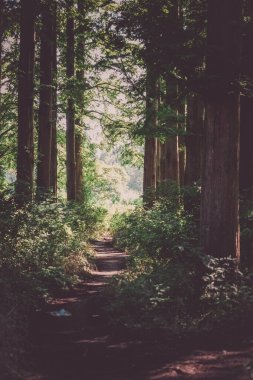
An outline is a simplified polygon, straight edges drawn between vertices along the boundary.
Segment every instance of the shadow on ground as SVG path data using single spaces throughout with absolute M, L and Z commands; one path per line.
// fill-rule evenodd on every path
M 227 349 L 223 348 L 206 350 L 192 350 L 194 344 L 184 345 L 166 340 L 159 334 L 130 331 L 123 327 L 119 328 L 112 327 L 108 322 L 101 306 L 105 300 L 103 292 L 109 279 L 124 269 L 127 255 L 114 249 L 109 241 L 97 241 L 93 243 L 96 251 L 96 261 L 97 271 L 93 272 L 90 280 L 82 282 L 65 297 L 56 299 L 49 303 L 44 311 L 36 314 L 33 321 L 32 334 L 33 347 L 31 358 L 34 368 L 34 374 L 26 375 L 26 380 L 136 380 L 191 379 L 250 380 L 250 375 L 245 369 L 252 358 L 253 348 L 248 345 L 236 350 L 232 348 Z M 59 317 L 50 314 L 63 309 L 71 315 Z

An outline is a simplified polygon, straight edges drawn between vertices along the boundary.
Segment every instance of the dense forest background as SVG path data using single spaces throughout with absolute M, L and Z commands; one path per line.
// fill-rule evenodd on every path
M 0 0 L 0 291 L 1 297 L 0 320 L 0 366 L 5 378 L 15 378 L 20 373 L 25 354 L 30 320 L 33 312 L 60 291 L 68 289 L 89 274 L 94 263 L 90 240 L 102 234 L 112 235 L 116 246 L 127 251 L 130 256 L 126 272 L 113 280 L 107 295 L 110 306 L 106 311 L 114 322 L 133 327 L 165 329 L 176 336 L 205 333 L 234 334 L 239 337 L 252 332 L 253 300 L 252 282 L 253 248 L 252 202 L 253 198 L 253 158 L 252 141 L 253 101 L 252 93 L 253 77 L 253 6 L 251 0 L 114 0 Z

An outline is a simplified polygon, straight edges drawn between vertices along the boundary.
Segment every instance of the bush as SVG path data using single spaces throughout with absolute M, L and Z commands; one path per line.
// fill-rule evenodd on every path
M 198 242 L 198 237 L 196 227 L 191 216 L 187 215 L 184 211 L 182 205 L 178 204 L 172 204 L 164 202 L 157 202 L 152 209 L 145 210 L 141 207 L 137 208 L 132 212 L 120 215 L 115 215 L 112 221 L 111 229 L 117 246 L 125 249 L 139 257 L 143 255 L 153 259 L 162 258 L 169 258 L 175 255 L 183 252 L 197 250 Z
M 176 330 L 183 326 L 187 318 L 192 318 L 196 310 L 196 300 L 200 298 L 201 292 L 200 277 L 203 271 L 203 265 L 198 244 L 197 225 L 191 215 L 187 214 L 184 210 L 181 197 L 177 189 L 173 186 L 159 190 L 157 200 L 151 210 L 140 207 L 129 213 L 115 215 L 112 220 L 111 227 L 116 244 L 119 248 L 127 250 L 130 254 L 128 270 L 124 275 L 115 280 L 117 285 L 112 288 L 111 293 L 113 298 L 111 308 L 114 316 L 116 315 L 127 324 L 133 325 L 152 326 L 158 325 Z
M 131 212 L 114 216 L 111 227 L 117 246 L 128 251 L 130 256 L 126 273 L 114 279 L 110 291 L 111 300 L 109 309 L 112 319 L 130 326 L 165 328 L 173 334 L 193 333 L 197 334 L 216 330 L 225 331 L 230 331 L 236 327 L 248 331 L 253 314 L 253 299 L 252 274 L 240 272 L 231 258 L 217 259 L 202 254 L 199 244 L 198 227 L 199 220 L 189 213 L 189 208 L 185 212 L 182 206 L 181 193 L 162 190 L 151 210 L 140 207 Z M 194 196 L 196 200 L 196 191 Z
M 0 365 L 2 374 L 6 373 L 11 379 L 11 374 L 16 375 L 16 365 L 23 353 L 25 337 L 28 324 L 28 319 L 30 312 L 40 305 L 47 297 L 51 297 L 61 290 L 67 289 L 77 281 L 79 275 L 83 275 L 90 270 L 92 263 L 92 251 L 89 246 L 88 241 L 96 231 L 97 227 L 103 222 L 104 210 L 100 209 L 95 209 L 73 204 L 66 204 L 62 202 L 55 203 L 51 201 L 42 202 L 38 204 L 30 203 L 21 208 L 17 207 L 12 198 L 2 197 L 0 204 L 0 221 L 1 225 L 0 236 L 0 289 L 1 305 L 0 318 L 1 322 L 0 345 Z

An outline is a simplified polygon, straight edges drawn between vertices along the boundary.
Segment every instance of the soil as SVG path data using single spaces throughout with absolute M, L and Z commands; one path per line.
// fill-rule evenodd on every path
M 216 347 L 208 342 L 186 344 L 169 341 L 158 332 L 145 332 L 129 330 L 123 326 L 113 328 L 107 319 L 102 305 L 106 302 L 106 295 L 104 291 L 110 278 L 124 269 L 127 255 L 114 249 L 109 239 L 94 242 L 94 247 L 96 251 L 96 264 L 97 270 L 92 273 L 91 279 L 82 281 L 78 286 L 63 297 L 55 299 L 48 303 L 45 310 L 37 312 L 33 319 L 32 336 L 33 346 L 31 357 L 34 369 L 33 374 L 27 374 L 25 380 L 143 380 L 190 379 L 251 380 L 253 377 L 247 368 L 253 357 L 253 342 L 248 341 L 236 346 L 223 344 Z M 65 316 L 53 316 L 54 312 L 59 313 Z

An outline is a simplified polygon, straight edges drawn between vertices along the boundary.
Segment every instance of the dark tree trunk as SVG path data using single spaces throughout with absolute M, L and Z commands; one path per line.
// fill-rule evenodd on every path
M 24 199 L 22 200 L 31 200 L 33 195 L 33 182 L 34 160 L 34 147 L 33 124 L 33 105 L 34 83 L 34 58 L 35 44 L 34 40 L 35 20 L 35 0 L 21 0 L 20 34 L 20 52 L 19 63 L 18 86 L 18 143 L 17 166 L 17 178 L 16 193 Z
M 3 0 L 0 0 L 0 107 L 1 105 L 1 101 L 2 83 L 2 53 L 3 45 L 4 27 L 3 23 L 4 21 L 4 17 L 3 13 L 4 9 L 4 4 Z
M 253 97 L 243 96 L 241 98 L 241 121 L 240 144 L 240 195 L 243 200 L 252 203 L 253 201 L 253 149 L 252 145 L 253 137 Z
M 156 189 L 161 183 L 161 177 L 162 159 L 162 145 L 163 145 L 159 139 L 157 139 L 157 148 L 156 161 L 157 159 L 156 168 Z
M 242 5 L 242 0 L 208 0 L 208 30 L 207 73 L 208 88 L 206 96 L 204 169 L 201 206 L 201 236 L 204 253 L 217 257 L 224 257 L 231 256 L 239 260 L 240 254 L 240 241 L 238 213 L 239 157 L 239 132 L 240 120 L 239 116 L 240 100 L 238 81 L 239 81 L 239 64 L 241 52 L 240 44 Z
M 158 79 L 159 77 L 153 64 L 148 64 L 147 67 L 146 90 L 146 120 L 145 124 L 147 136 L 145 139 L 144 156 L 144 171 L 143 192 L 144 202 L 147 206 L 151 206 L 153 202 L 152 195 L 156 187 L 157 159 L 157 139 L 149 135 L 154 135 L 157 127 L 158 121 L 158 106 L 159 90 Z
M 253 204 L 253 151 L 252 147 L 253 133 L 253 99 L 252 95 L 253 87 L 253 50 L 252 46 L 253 36 L 253 6 L 252 1 L 246 1 L 245 16 L 250 20 L 245 26 L 245 31 L 243 40 L 242 71 L 243 79 L 247 84 L 246 89 L 241 97 L 241 120 L 240 143 L 240 196 L 243 201 Z
M 53 11 L 53 25 L 52 48 L 53 51 L 52 56 L 52 66 L 53 64 L 52 71 L 53 80 L 52 99 L 52 132 L 51 153 L 51 157 L 50 180 L 50 187 L 53 195 L 57 197 L 57 4 L 55 0 Z
M 76 119 L 77 128 L 75 132 L 75 144 L 76 166 L 76 198 L 77 202 L 82 203 L 84 200 L 84 194 L 83 171 L 83 138 L 84 128 L 82 120 L 83 113 L 84 93 L 84 57 L 85 53 L 84 36 L 85 29 L 84 26 L 84 20 L 85 14 L 84 3 L 82 0 L 78 0 L 78 13 L 79 17 L 78 22 L 79 23 L 77 33 L 78 31 L 77 40 L 77 51 L 78 69 L 76 75 L 80 86 L 79 103 L 79 116 L 77 120 Z
M 186 141 L 186 158 L 185 181 L 185 186 L 191 186 L 200 182 L 201 176 L 201 167 L 202 147 L 204 120 L 204 104 L 202 99 L 200 95 L 191 93 L 188 97 L 187 116 L 187 133 L 185 141 Z
M 180 186 L 184 186 L 185 171 L 186 165 L 186 155 L 185 138 L 183 135 L 179 135 L 178 139 L 179 151 L 179 180 Z M 180 131 L 185 132 L 186 127 L 186 123 L 185 116 L 186 118 L 185 111 L 185 104 L 181 103 L 178 108 L 178 112 L 180 117 L 183 121 L 180 121 Z
M 178 126 L 177 121 L 172 120 L 168 120 L 168 126 L 176 135 L 168 137 L 162 147 L 163 152 L 162 153 L 162 157 L 163 162 L 162 167 L 163 167 L 162 176 L 162 181 L 174 181 L 178 186 L 180 182 L 179 163 L 179 140 L 177 134 L 176 136 Z M 170 78 L 166 78 L 166 105 L 169 107 L 174 108 L 176 114 L 178 114 L 176 105 L 177 99 L 177 85 Z
M 49 193 L 51 184 L 51 176 L 50 172 L 51 168 L 52 138 L 53 108 L 53 75 L 54 53 L 54 30 L 55 4 L 50 0 L 44 0 L 42 3 L 42 21 L 41 40 L 40 63 L 40 94 L 39 117 L 38 148 L 37 186 L 37 192 L 39 197 Z
M 68 84 L 67 88 L 68 94 L 66 116 L 66 152 L 67 156 L 66 160 L 67 178 L 67 199 L 71 201 L 76 200 L 76 167 L 75 144 L 75 112 L 74 99 L 72 94 L 73 88 L 71 81 L 73 81 L 74 75 L 74 56 L 75 58 L 74 49 L 74 19 L 73 12 L 74 0 L 67 0 L 67 24 L 66 28 L 67 42 L 66 65 L 66 69 Z

